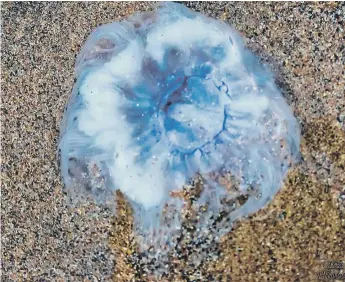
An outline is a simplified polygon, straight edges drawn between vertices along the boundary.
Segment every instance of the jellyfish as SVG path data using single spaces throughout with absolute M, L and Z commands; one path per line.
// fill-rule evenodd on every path
M 100 204 L 114 205 L 115 190 L 121 191 L 134 210 L 135 230 L 145 235 L 145 230 L 154 230 L 154 240 L 168 241 L 172 234 L 180 229 L 182 220 L 180 215 L 185 205 L 185 198 L 173 196 L 183 192 L 186 186 L 193 192 L 193 179 L 201 177 L 203 185 L 193 201 L 193 206 L 206 206 L 209 213 L 214 214 L 225 208 L 229 208 L 226 216 L 230 225 L 236 220 L 256 212 L 267 204 L 279 190 L 290 166 L 298 160 L 300 136 L 298 123 L 275 82 L 274 76 L 244 44 L 240 34 L 226 23 L 193 11 L 180 4 L 170 2 L 161 4 L 153 11 L 134 14 L 123 21 L 102 25 L 92 32 L 78 55 L 75 70 L 77 79 L 62 122 L 59 146 L 62 178 L 72 201 L 82 201 L 90 197 Z M 208 228 L 210 217 L 199 217 L 198 229 Z M 247 201 L 237 206 L 230 201 L 242 195 Z M 228 227 L 223 226 L 222 231 L 228 231 Z

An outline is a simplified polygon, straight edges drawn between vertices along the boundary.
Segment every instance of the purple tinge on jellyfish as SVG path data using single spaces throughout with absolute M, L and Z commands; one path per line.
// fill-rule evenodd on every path
M 77 80 L 64 117 L 60 142 L 62 175 L 67 189 L 75 198 L 91 195 L 97 202 L 114 202 L 113 192 L 119 188 L 130 202 L 137 218 L 136 224 L 143 226 L 159 225 L 160 216 L 166 204 L 172 201 L 181 208 L 181 199 L 171 199 L 170 192 L 181 190 L 196 174 L 203 176 L 205 187 L 196 203 L 207 203 L 217 209 L 221 199 L 235 196 L 220 183 L 209 175 L 229 173 L 238 180 L 240 193 L 248 196 L 247 201 L 228 215 L 231 221 L 257 211 L 265 205 L 278 191 L 290 165 L 299 155 L 299 130 L 297 122 L 275 83 L 272 76 L 245 47 L 240 36 L 225 23 L 192 11 L 181 5 L 173 3 L 163 3 L 153 12 L 139 13 L 121 22 L 116 22 L 99 27 L 90 36 L 78 57 L 76 66 Z M 180 222 L 175 222 L 174 228 L 179 228 Z

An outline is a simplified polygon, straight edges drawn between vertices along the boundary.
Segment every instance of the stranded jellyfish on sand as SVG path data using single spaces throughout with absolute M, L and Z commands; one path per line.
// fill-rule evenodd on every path
M 239 34 L 225 23 L 192 11 L 182 5 L 174 3 L 163 3 L 155 11 L 136 14 L 123 21 L 100 26 L 91 34 L 77 58 L 76 71 L 77 80 L 63 120 L 60 142 L 61 169 L 66 189 L 73 201 L 91 196 L 99 203 L 114 204 L 115 190 L 120 190 L 131 204 L 134 214 L 136 232 L 147 242 L 148 238 L 169 244 L 183 222 L 181 215 L 186 208 L 198 211 L 203 210 L 203 215 L 196 217 L 197 230 L 207 230 L 213 215 L 225 210 L 226 223 L 219 228 L 218 235 L 230 229 L 232 221 L 257 211 L 270 201 L 280 188 L 289 167 L 298 157 L 299 147 L 299 131 L 297 122 L 275 83 L 272 76 L 245 47 Z M 182 196 L 185 192 L 194 196 L 188 200 Z M 242 197 L 241 204 L 236 204 L 238 197 Z M 197 178 L 201 184 L 196 186 Z

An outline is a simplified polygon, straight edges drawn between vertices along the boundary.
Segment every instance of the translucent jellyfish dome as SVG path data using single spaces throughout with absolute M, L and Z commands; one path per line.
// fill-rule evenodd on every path
M 243 195 L 247 197 L 245 203 L 232 207 L 227 216 L 230 222 L 259 210 L 278 192 L 289 167 L 299 154 L 299 131 L 298 124 L 277 86 L 272 75 L 244 45 L 238 33 L 227 24 L 192 11 L 182 5 L 174 3 L 164 3 L 152 12 L 138 13 L 122 21 L 103 25 L 92 32 L 77 58 L 76 69 L 77 80 L 65 113 L 62 125 L 60 143 L 61 170 L 66 189 L 73 199 L 82 199 L 90 196 L 100 203 L 115 204 L 114 191 L 120 190 L 131 204 L 134 212 L 136 230 L 163 229 L 162 216 L 172 218 L 165 236 L 181 227 L 180 213 L 186 202 L 183 197 L 175 197 L 196 177 L 202 177 L 203 187 L 193 201 L 194 206 L 206 205 L 213 214 L 232 202 L 227 201 Z M 207 220 L 200 219 L 199 226 L 205 225 Z M 188 185 L 190 192 L 197 188 Z

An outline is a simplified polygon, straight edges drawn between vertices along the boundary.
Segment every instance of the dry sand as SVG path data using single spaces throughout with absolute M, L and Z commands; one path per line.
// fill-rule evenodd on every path
M 116 222 L 109 212 L 93 205 L 74 209 L 66 206 L 61 184 L 56 156 L 56 152 L 61 114 L 74 82 L 73 71 L 76 55 L 90 32 L 98 25 L 119 19 L 135 11 L 147 10 L 151 4 L 138 2 L 98 3 L 26 3 L 12 2 L 1 4 L 2 33 L 1 90 L 2 106 L 1 110 L 2 182 L 1 208 L 2 256 L 2 280 L 8 281 L 153 281 L 128 262 L 134 248 L 128 240 L 131 226 L 129 212 L 122 203 Z M 277 81 L 301 123 L 303 139 L 301 164 L 290 173 L 285 186 L 269 206 L 255 215 L 238 223 L 233 231 L 223 239 L 217 261 L 206 261 L 197 271 L 187 260 L 174 262 L 176 271 L 166 279 L 170 281 L 316 281 L 316 272 L 322 270 L 321 264 L 328 260 L 345 259 L 345 35 L 345 6 L 344 2 L 312 3 L 277 3 L 185 2 L 189 7 L 208 15 L 228 21 L 246 37 L 248 45 L 259 54 L 264 62 L 268 62 L 277 75 Z

